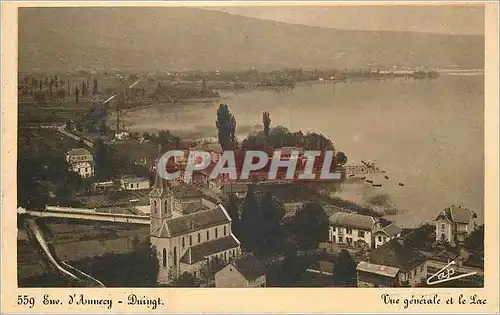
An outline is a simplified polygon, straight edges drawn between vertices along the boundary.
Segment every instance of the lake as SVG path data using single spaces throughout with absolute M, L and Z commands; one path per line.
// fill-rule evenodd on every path
M 367 183 L 344 184 L 337 196 L 361 203 L 367 203 L 382 208 L 396 208 L 398 213 L 387 217 L 404 227 L 418 226 L 423 221 L 432 221 L 442 209 L 453 204 L 468 207 L 476 211 L 481 221 L 483 217 L 484 144 L 483 129 L 484 113 L 484 76 L 480 73 L 464 73 L 458 74 L 444 74 L 433 80 L 394 79 L 380 82 L 376 80 L 360 82 L 334 84 L 330 82 L 301 85 L 292 90 L 282 91 L 256 90 L 237 93 L 224 93 L 221 101 L 228 104 L 236 119 L 238 134 L 243 137 L 253 130 L 261 128 L 263 110 L 269 111 L 273 126 L 282 125 L 293 131 L 299 130 L 322 133 L 333 141 L 336 148 L 346 153 L 350 163 L 358 163 L 362 160 L 372 161 L 388 172 L 383 175 L 370 175 L 366 178 L 383 187 L 373 187 Z M 212 103 L 196 103 L 187 105 L 169 104 L 128 112 L 123 118 L 130 129 L 141 132 L 167 129 L 179 134 L 215 136 L 216 102 Z

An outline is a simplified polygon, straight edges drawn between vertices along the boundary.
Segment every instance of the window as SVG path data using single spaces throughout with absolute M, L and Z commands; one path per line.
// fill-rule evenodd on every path
M 346 241 L 348 245 L 351 245 L 352 243 L 352 238 L 348 237 L 346 237 Z
M 358 237 L 360 237 L 364 238 L 365 236 L 365 232 L 363 231 L 358 231 Z
M 167 265 L 167 256 L 166 249 L 164 248 L 162 253 L 163 259 L 163 267 L 166 267 Z
M 417 273 L 417 267 L 414 271 L 414 274 L 416 277 Z
M 343 241 L 343 237 L 340 236 L 339 238 L 339 242 L 341 242 L 342 243 Z
M 381 242 L 382 242 L 382 236 L 378 236 L 378 241 Z
M 215 228 L 215 238 L 218 238 L 218 230 L 219 229 Z
M 155 199 L 153 202 L 153 214 L 156 214 L 157 205 L 157 201 Z
M 174 265 L 177 265 L 177 254 L 176 247 L 174 247 L 173 253 Z
M 233 257 L 235 257 L 236 256 L 235 249 L 232 250 Z
M 197 276 L 197 272 L 195 270 L 193 274 L 196 279 Z
M 201 241 L 201 236 L 199 232 L 198 234 L 198 243 L 202 242 Z
M 225 225 L 223 229 L 224 233 L 223 231 L 224 235 L 225 237 L 227 233 L 227 228 Z
M 384 242 L 386 242 L 387 241 L 387 237 L 384 237 Z
M 192 246 L 192 235 L 190 235 L 189 238 L 189 245 Z
M 336 227 L 332 227 L 332 232 L 336 232 Z
M 207 242 L 209 239 L 209 229 L 208 231 L 207 229 L 206 234 Z
M 332 237 L 332 242 L 335 243 L 336 241 L 336 237 L 334 234 Z
M 139 188 L 139 183 L 138 184 L 137 182 L 136 187 Z
M 185 239 L 186 238 L 182 237 L 182 248 L 186 247 L 185 246 Z
M 227 260 L 227 252 L 224 252 L 224 260 L 228 261 Z
M 352 229 L 348 228 L 346 228 L 346 234 L 352 234 Z
M 441 224 L 441 229 L 444 230 L 445 228 L 445 224 L 443 224 L 445 223 Z

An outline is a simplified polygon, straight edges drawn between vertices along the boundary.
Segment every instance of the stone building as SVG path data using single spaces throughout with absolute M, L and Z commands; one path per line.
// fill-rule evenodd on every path
M 168 283 L 183 273 L 188 272 L 196 277 L 200 277 L 200 271 L 214 259 L 226 262 L 241 255 L 240 242 L 231 231 L 231 219 L 223 205 L 214 203 L 204 198 L 203 194 L 190 185 L 163 180 L 156 171 L 156 176 L 154 186 L 149 195 L 151 211 L 151 226 L 150 230 L 151 244 L 155 247 L 160 266 L 157 280 L 161 283 Z

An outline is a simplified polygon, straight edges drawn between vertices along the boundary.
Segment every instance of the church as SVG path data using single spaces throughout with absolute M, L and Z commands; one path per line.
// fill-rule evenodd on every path
M 222 204 L 217 204 L 204 198 L 203 194 L 190 185 L 173 181 L 163 180 L 156 171 L 154 186 L 149 195 L 150 199 L 151 215 L 150 233 L 151 245 L 155 247 L 159 263 L 158 282 L 164 284 L 168 283 L 185 272 L 189 273 L 196 277 L 200 276 L 200 270 L 213 259 L 217 258 L 227 263 L 241 255 L 240 242 L 231 231 L 231 218 Z

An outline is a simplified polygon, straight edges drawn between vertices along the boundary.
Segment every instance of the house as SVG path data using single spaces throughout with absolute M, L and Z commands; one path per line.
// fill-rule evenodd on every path
M 361 261 L 357 266 L 357 275 L 358 287 L 394 287 L 398 286 L 398 280 L 397 276 L 399 272 L 399 268 L 391 267 L 383 265 L 373 264 L 365 261 Z
M 367 243 L 370 249 L 372 246 L 372 231 L 378 226 L 378 222 L 374 217 L 352 213 L 338 211 L 329 217 L 329 242 L 340 244 L 345 244 L 349 246 L 354 246 L 354 243 L 361 240 Z
M 401 228 L 397 225 L 393 223 L 390 223 L 390 224 L 378 229 L 373 232 L 374 243 L 374 247 L 377 248 L 390 240 L 398 237 L 401 236 Z
M 132 134 L 128 131 L 124 130 L 120 131 L 115 133 L 115 140 L 125 140 L 130 139 L 131 135 Z
M 123 190 L 139 190 L 150 189 L 150 180 L 142 177 L 128 176 L 123 176 L 120 181 L 120 185 Z
M 215 274 L 215 286 L 225 288 L 245 288 L 266 287 L 266 269 L 263 264 L 259 261 L 251 254 L 250 255 L 246 255 L 238 259 L 233 262 L 229 263 Z
M 427 258 L 415 250 L 404 244 L 403 240 L 399 239 L 393 239 L 371 251 L 370 264 L 394 268 L 398 269 L 396 277 L 398 287 L 399 286 L 416 286 L 427 279 Z M 377 272 L 373 271 L 371 276 L 377 279 L 372 283 L 374 287 L 380 279 Z M 367 277 L 362 278 L 362 282 L 369 282 Z M 361 272 L 366 273 L 371 268 L 365 269 Z M 380 271 L 382 268 L 376 267 L 372 267 Z
M 114 189 L 115 187 L 115 183 L 112 181 L 106 181 L 104 182 L 100 182 L 92 183 L 91 186 L 91 191 L 94 193 L 100 194 L 101 193 L 107 193 Z
M 189 185 L 164 181 L 157 172 L 153 188 L 149 194 L 151 213 L 150 236 L 152 245 L 156 250 L 159 263 L 158 282 L 163 283 L 169 283 L 177 277 L 186 271 L 196 277 L 200 275 L 201 270 L 214 259 L 221 260 L 227 262 L 240 256 L 240 242 L 231 231 L 231 218 L 222 204 L 215 204 L 205 199 L 201 193 Z M 157 152 L 160 157 L 161 152 Z
M 91 153 L 87 150 L 82 148 L 76 148 L 78 149 L 73 149 L 66 153 L 66 160 L 70 165 L 70 169 L 79 174 L 83 178 L 88 178 L 94 175 L 93 161 L 93 157 Z
M 439 214 L 435 220 L 436 224 L 436 242 L 447 242 L 454 246 L 464 242 L 468 234 L 474 230 L 476 226 L 475 220 L 477 217 L 476 213 L 467 208 L 452 205 L 452 206 L 445 209 Z

